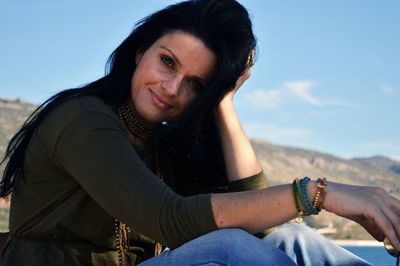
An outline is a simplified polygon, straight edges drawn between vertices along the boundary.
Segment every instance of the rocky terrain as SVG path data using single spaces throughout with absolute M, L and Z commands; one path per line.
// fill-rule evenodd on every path
M 260 160 L 269 182 L 272 185 L 292 182 L 295 177 L 301 177 L 308 176 L 313 179 L 320 177 L 326 177 L 331 181 L 342 182 L 359 185 L 374 185 L 382 186 L 400 199 L 400 162 L 395 161 L 383 156 L 379 156 L 368 158 L 360 158 L 349 160 L 320 152 L 301 149 L 293 147 L 285 147 L 272 144 L 265 140 L 259 139 L 253 139 L 251 142 Z M 0 155 L 2 159 L 9 141 L 28 116 L 35 110 L 36 106 L 19 100 L 13 100 L 4 98 L 0 98 Z M 328 237 L 346 239 L 371 239 L 364 229 L 352 222 L 332 215 L 323 211 L 320 215 L 306 218 L 305 222 L 315 228 L 330 228 L 335 234 L 327 234 Z M 8 209 L 7 202 L 0 201 L 0 229 L 7 229 Z M 0 168 L 0 174 L 3 172 L 4 164 Z
M 9 141 L 19 128 L 24 122 L 31 113 L 35 110 L 36 106 L 20 100 L 15 100 L 4 98 L 0 98 L 0 160 L 2 160 L 5 154 L 6 149 Z M 8 219 L 9 207 L 8 209 L 9 201 L 0 198 L 0 231 L 6 230 L 8 226 Z M 4 168 L 4 163 L 0 167 L 0 175 L 2 175 Z
M 274 145 L 264 140 L 254 139 L 251 142 L 267 176 L 269 181 L 273 185 L 291 182 L 294 177 L 301 177 L 308 176 L 313 179 L 320 177 L 325 177 L 331 181 L 340 182 L 358 185 L 368 185 L 384 187 L 388 191 L 400 197 L 400 173 L 397 172 L 395 166 L 400 163 L 382 156 L 378 158 L 385 159 L 386 165 L 370 162 L 370 158 L 348 160 L 323 153 L 291 147 L 280 146 Z
M 0 158 L 3 158 L 6 149 L 9 141 L 31 113 L 35 110 L 36 106 L 20 100 L 15 100 L 4 98 L 0 98 Z M 0 170 L 2 174 L 3 169 L 3 165 Z

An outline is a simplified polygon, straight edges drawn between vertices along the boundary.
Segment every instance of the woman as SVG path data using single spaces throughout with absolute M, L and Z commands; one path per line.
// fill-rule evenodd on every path
M 317 212 L 320 208 L 357 221 L 380 241 L 386 235 L 398 251 L 400 234 L 400 202 L 379 188 L 361 187 L 305 179 L 291 184 L 268 188 L 259 163 L 237 119 L 232 102 L 235 93 L 250 74 L 256 44 L 247 11 L 234 0 L 203 0 L 183 2 L 166 8 L 142 20 L 130 35 L 113 53 L 108 62 L 108 73 L 102 78 L 81 88 L 61 92 L 42 104 L 11 141 L 7 151 L 8 162 L 1 185 L 0 196 L 4 197 L 11 193 L 10 234 L 3 256 L 3 265 L 154 265 L 228 265 L 353 264 L 367 264 L 362 260 L 321 238 L 306 227 L 291 225 L 282 227 L 261 240 L 252 235 L 290 220 L 297 216 Z

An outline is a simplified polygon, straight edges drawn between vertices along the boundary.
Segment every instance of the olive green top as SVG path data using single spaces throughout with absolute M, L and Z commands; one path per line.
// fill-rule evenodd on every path
M 49 114 L 34 134 L 26 151 L 24 165 L 25 181 L 17 177 L 10 208 L 10 237 L 3 255 L 2 265 L 118 265 L 115 236 L 115 218 L 125 223 L 131 228 L 130 257 L 134 264 L 153 256 L 155 240 L 173 249 L 203 234 L 217 229 L 211 207 L 210 194 L 201 194 L 185 197 L 178 195 L 147 168 L 131 143 L 128 133 L 117 117 L 103 101 L 95 97 L 86 96 L 70 100 L 61 105 Z M 258 189 L 268 186 L 263 173 L 228 184 L 229 191 Z

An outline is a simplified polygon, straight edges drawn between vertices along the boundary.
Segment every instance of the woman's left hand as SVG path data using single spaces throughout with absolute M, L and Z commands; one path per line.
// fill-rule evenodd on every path
M 324 206 L 327 211 L 332 212 L 338 215 L 352 220 L 363 226 L 373 237 L 379 241 L 383 241 L 386 236 L 397 250 L 400 250 L 400 201 L 388 193 L 383 189 L 379 187 L 363 186 L 357 186 L 335 183 L 329 183 L 327 189 L 327 195 Z
M 253 64 L 252 61 L 243 73 L 238 79 L 236 82 L 235 88 L 224 97 L 221 102 L 225 101 L 229 101 L 232 102 L 235 94 L 238 90 L 249 77 L 250 77 L 251 73 L 251 69 L 253 66 Z M 252 50 L 251 55 L 248 57 L 252 60 L 253 60 L 255 52 L 256 51 Z

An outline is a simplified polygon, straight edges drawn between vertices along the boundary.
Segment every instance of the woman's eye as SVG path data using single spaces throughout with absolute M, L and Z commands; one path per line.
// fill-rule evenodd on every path
M 173 62 L 169 57 L 165 56 L 161 56 L 161 60 L 163 64 L 169 68 L 173 68 Z
M 200 92 L 203 87 L 203 85 L 199 82 L 195 80 L 192 80 L 190 83 L 191 87 L 197 91 Z

